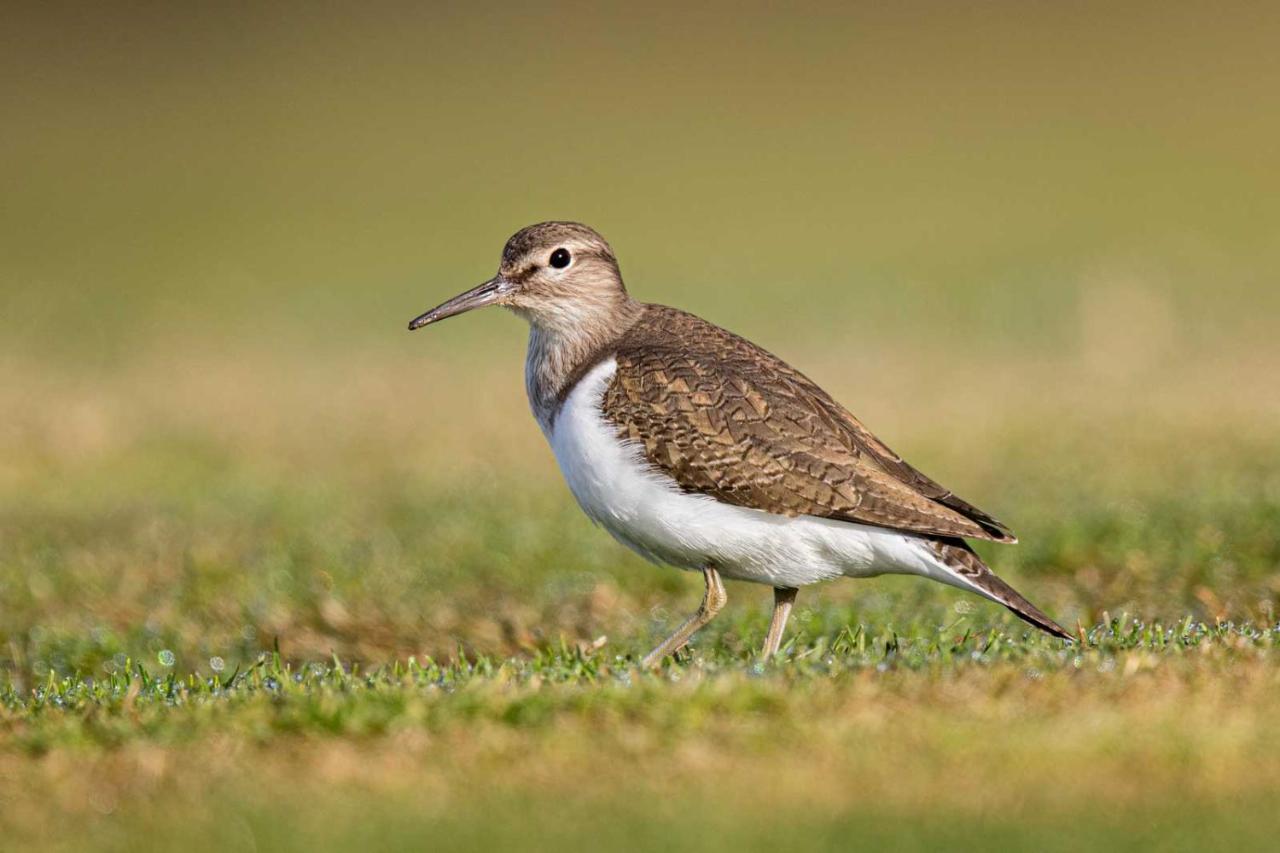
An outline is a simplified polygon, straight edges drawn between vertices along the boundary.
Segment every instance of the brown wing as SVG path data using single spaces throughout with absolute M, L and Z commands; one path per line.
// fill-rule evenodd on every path
M 727 503 L 793 516 L 810 515 L 935 535 L 1016 541 L 1006 527 L 909 466 L 810 380 L 756 345 L 687 313 L 652 304 L 617 346 L 617 371 L 603 398 L 603 412 L 623 436 L 641 444 L 648 461 L 674 478 L 684 490 L 707 494 Z

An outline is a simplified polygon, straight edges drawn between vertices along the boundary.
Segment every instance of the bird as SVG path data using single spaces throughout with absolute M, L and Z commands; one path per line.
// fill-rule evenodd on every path
M 1070 641 L 1073 636 L 994 573 L 965 540 L 1016 543 L 1010 528 L 912 467 L 813 381 L 762 347 L 681 309 L 635 300 L 626 289 L 614 251 L 600 234 L 580 222 L 548 221 L 522 228 L 505 243 L 496 275 L 411 320 L 410 331 L 486 306 L 503 306 L 529 322 L 525 383 L 529 403 L 571 492 L 585 514 L 626 546 L 651 561 L 703 574 L 704 594 L 696 611 L 639 663 L 648 669 L 659 666 L 724 609 L 725 578 L 767 585 L 774 589 L 774 608 L 760 657 L 766 661 L 778 653 L 799 588 L 836 578 L 902 574 L 922 576 L 990 599 L 1047 634 Z

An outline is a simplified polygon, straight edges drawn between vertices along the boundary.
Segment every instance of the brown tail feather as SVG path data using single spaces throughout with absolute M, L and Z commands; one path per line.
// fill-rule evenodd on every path
M 1049 634 L 1073 642 L 1074 637 L 995 574 L 962 539 L 930 540 L 930 547 L 952 571 L 965 581 L 1004 606 L 1021 619 Z

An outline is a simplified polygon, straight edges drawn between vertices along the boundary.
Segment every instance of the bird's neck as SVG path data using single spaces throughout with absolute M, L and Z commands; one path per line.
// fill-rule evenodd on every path
M 587 371 L 610 353 L 613 346 L 635 323 L 644 309 L 644 305 L 628 298 L 613 306 L 607 316 L 587 318 L 578 323 L 549 323 L 531 319 L 530 332 L 526 361 L 526 388 L 531 408 L 544 432 L 549 432 L 554 422 L 557 411 L 572 388 Z

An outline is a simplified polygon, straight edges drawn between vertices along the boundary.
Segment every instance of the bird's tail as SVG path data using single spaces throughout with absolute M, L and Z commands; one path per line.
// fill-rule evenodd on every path
M 1070 641 L 1074 640 L 1073 636 L 994 573 L 963 540 L 956 539 L 930 540 L 929 547 L 948 570 L 956 575 L 964 584 L 980 594 L 1004 606 L 1018 617 L 1048 634 Z

